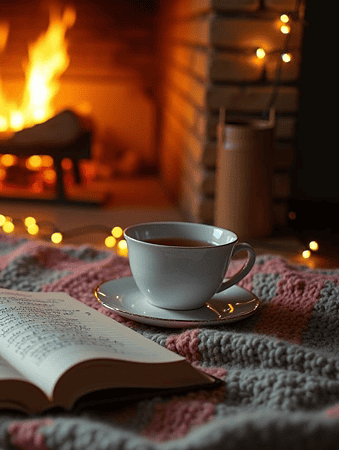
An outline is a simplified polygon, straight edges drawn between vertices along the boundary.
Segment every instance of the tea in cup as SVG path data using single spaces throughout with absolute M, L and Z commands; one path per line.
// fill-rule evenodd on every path
M 124 234 L 128 247 L 129 261 L 132 274 L 136 284 L 150 303 L 158 307 L 173 310 L 187 310 L 200 308 L 217 293 L 221 292 L 237 283 L 247 275 L 254 265 L 256 256 L 253 248 L 248 243 L 239 243 L 237 236 L 234 232 L 215 226 L 196 223 L 182 222 L 151 222 L 131 226 L 125 229 Z M 247 251 L 248 257 L 242 268 L 228 280 L 224 279 L 231 260 L 234 255 L 243 250 Z

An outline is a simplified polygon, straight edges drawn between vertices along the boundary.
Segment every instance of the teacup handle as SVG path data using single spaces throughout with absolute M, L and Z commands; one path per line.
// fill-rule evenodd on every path
M 245 243 L 237 243 L 234 248 L 232 255 L 232 259 L 238 252 L 245 250 L 248 252 L 248 258 L 246 262 L 242 268 L 234 275 L 228 280 L 223 282 L 219 288 L 217 292 L 221 292 L 228 288 L 237 283 L 247 275 L 250 271 L 254 265 L 256 257 L 255 251 L 249 244 Z

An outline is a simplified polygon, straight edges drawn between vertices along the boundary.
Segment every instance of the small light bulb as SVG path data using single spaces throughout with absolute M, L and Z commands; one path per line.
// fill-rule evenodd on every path
M 291 30 L 291 27 L 288 25 L 283 25 L 280 27 L 280 31 L 284 34 L 289 34 Z
M 292 58 L 291 54 L 289 53 L 285 53 L 281 55 L 282 60 L 286 63 L 290 62 Z
M 14 225 L 11 221 L 7 220 L 6 220 L 2 227 L 3 227 L 3 231 L 6 233 L 11 233 L 13 232 L 15 227 L 14 226 Z
M 305 260 L 306 259 L 310 258 L 311 254 L 310 250 L 305 250 L 302 252 L 302 256 Z
M 309 248 L 314 251 L 317 251 L 319 248 L 319 244 L 315 241 L 311 241 L 309 244 Z
M 117 238 L 120 238 L 122 236 L 123 232 L 122 228 L 118 226 L 117 226 L 113 228 L 111 232 L 113 237 Z
M 41 168 L 42 164 L 42 160 L 41 156 L 37 155 L 32 155 L 27 159 L 25 164 L 27 169 L 32 170 L 37 170 Z
M 127 242 L 124 240 L 120 240 L 122 241 L 119 241 L 117 250 L 119 255 L 122 256 L 126 256 L 128 255 L 128 251 Z
M 127 248 L 127 242 L 124 240 L 120 240 L 122 241 L 119 241 L 118 245 L 119 249 L 121 249 L 122 250 Z
M 54 232 L 51 236 L 51 241 L 56 244 L 58 244 L 62 241 L 63 237 L 61 233 L 59 232 Z
M 31 226 L 36 224 L 36 219 L 33 217 L 29 216 L 24 219 L 25 226 L 27 227 L 27 228 Z
M 288 23 L 290 19 L 288 15 L 286 14 L 282 14 L 280 17 L 280 21 L 284 23 Z
M 5 154 L 1 156 L 0 161 L 2 165 L 6 167 L 10 167 L 16 164 L 18 159 L 15 155 L 11 154 Z
M 41 165 L 44 167 L 49 168 L 53 166 L 54 162 L 53 158 L 51 156 L 47 155 L 42 155 L 41 158 Z
M 6 221 L 6 217 L 4 215 L 0 214 L 0 226 L 4 226 L 3 225 Z
M 45 169 L 43 172 L 43 178 L 45 182 L 49 184 L 53 184 L 55 181 L 57 177 L 57 175 L 54 169 Z
M 259 47 L 256 51 L 256 54 L 257 58 L 262 59 L 266 56 L 266 53 L 264 49 L 260 47 L 260 49 Z
M 29 234 L 34 235 L 38 234 L 39 230 L 39 226 L 37 224 L 33 224 L 29 226 L 28 225 L 27 231 Z
M 115 246 L 116 242 L 116 241 L 115 237 L 111 236 L 107 236 L 109 237 L 106 237 L 105 241 L 105 245 L 110 248 L 113 248 Z

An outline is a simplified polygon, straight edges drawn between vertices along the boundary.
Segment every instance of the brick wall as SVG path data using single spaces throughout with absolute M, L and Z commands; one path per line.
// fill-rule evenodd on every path
M 280 14 L 293 11 L 296 2 L 291 0 L 268 0 L 264 2 L 257 0 L 177 0 L 163 8 L 162 23 L 163 78 L 162 101 L 163 113 L 161 133 L 160 160 L 162 174 L 165 184 L 189 220 L 212 223 L 214 219 L 214 195 L 217 140 L 216 135 L 219 107 L 225 107 L 229 117 L 260 117 L 269 104 L 276 77 L 276 69 L 286 37 L 280 30 Z M 292 21 L 289 45 L 292 61 L 283 64 L 275 104 L 276 112 L 274 198 L 274 220 L 276 225 L 285 224 L 287 213 L 287 203 L 290 193 L 290 172 L 293 163 L 295 148 L 295 135 L 299 96 L 298 87 L 303 29 L 301 19 Z M 260 61 L 255 54 L 257 47 L 265 48 L 266 57 Z

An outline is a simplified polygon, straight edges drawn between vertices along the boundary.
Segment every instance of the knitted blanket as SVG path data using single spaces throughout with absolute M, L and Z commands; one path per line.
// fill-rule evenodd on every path
M 87 449 L 100 450 L 140 450 L 287 449 L 333 449 L 339 446 L 339 270 L 314 270 L 290 264 L 282 258 L 268 255 L 259 256 L 251 273 L 241 282 L 241 286 L 255 293 L 262 301 L 262 306 L 256 314 L 239 322 L 204 328 L 182 329 L 169 329 L 147 326 L 123 319 L 100 305 L 93 295 L 93 290 L 100 282 L 119 277 L 130 275 L 128 260 L 112 252 L 89 247 L 55 246 L 39 241 L 0 236 L 0 287 L 30 291 L 63 291 L 161 345 L 181 354 L 194 364 L 225 381 L 223 386 L 213 391 L 201 391 L 164 398 L 158 397 L 115 408 L 107 412 L 58 413 L 29 417 L 0 411 L 0 449 L 57 450 Z M 232 264 L 230 272 L 236 271 L 241 263 L 237 261 Z

